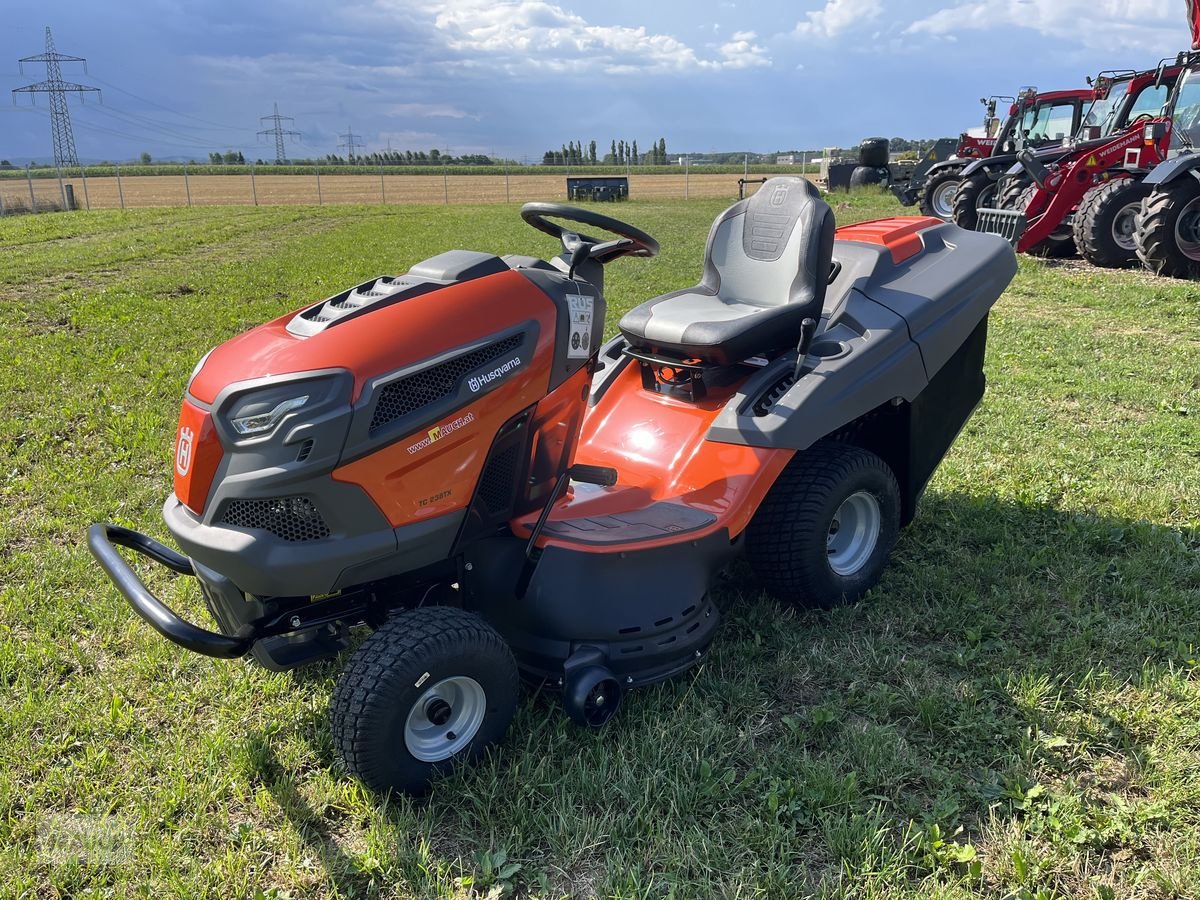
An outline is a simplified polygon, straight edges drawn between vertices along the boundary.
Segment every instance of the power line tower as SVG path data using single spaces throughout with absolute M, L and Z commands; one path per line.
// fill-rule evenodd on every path
M 300 138 L 300 132 L 283 128 L 283 122 L 292 123 L 294 118 L 282 116 L 278 113 L 278 106 L 275 102 L 273 115 L 260 117 L 261 122 L 271 122 L 273 127 L 257 132 L 258 136 L 273 135 L 276 149 L 276 164 L 287 164 L 285 145 L 285 137 Z
M 55 48 L 50 27 L 45 28 L 45 53 L 19 59 L 20 71 L 24 75 L 24 63 L 46 63 L 46 80 L 12 90 L 15 104 L 18 95 L 24 93 L 32 95 L 43 93 L 49 94 L 50 99 L 53 145 L 55 165 L 59 167 L 75 167 L 79 165 L 68 108 L 67 92 L 77 93 L 81 101 L 87 92 L 101 93 L 98 88 L 62 80 L 61 62 L 81 63 L 86 74 L 86 59 L 58 53 Z
M 338 149 L 348 149 L 347 158 L 349 163 L 353 163 L 356 155 L 355 151 L 356 147 L 360 149 L 365 148 L 365 144 L 359 135 L 354 134 L 349 126 L 347 133 L 339 136 L 340 143 L 338 145 Z

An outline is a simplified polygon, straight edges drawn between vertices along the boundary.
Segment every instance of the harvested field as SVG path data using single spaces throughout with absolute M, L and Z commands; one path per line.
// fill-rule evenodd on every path
M 226 205 L 309 205 L 369 203 L 406 204 L 525 202 L 531 200 L 566 200 L 566 173 L 540 175 L 363 175 L 325 174 L 251 175 L 144 175 L 116 177 L 63 178 L 63 185 L 71 185 L 79 208 L 131 208 Z M 735 174 L 679 174 L 630 175 L 630 197 L 644 200 L 717 199 L 737 197 L 739 176 Z M 18 179 L 0 180 L 0 199 L 7 210 L 28 210 L 32 200 L 39 209 L 62 207 L 62 196 L 57 179 L 34 178 L 32 182 Z M 746 191 L 751 194 L 759 185 L 749 184 Z M 750 179 L 765 177 L 751 173 Z

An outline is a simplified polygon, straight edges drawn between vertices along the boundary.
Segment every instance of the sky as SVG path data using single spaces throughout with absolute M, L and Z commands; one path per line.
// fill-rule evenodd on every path
M 43 65 L 27 64 L 21 76 L 16 60 L 42 52 L 45 26 L 52 27 L 58 52 L 87 58 L 87 67 L 64 65 L 64 78 L 102 88 L 104 102 L 70 100 L 79 156 L 84 159 L 132 159 L 145 150 L 156 158 L 205 158 L 213 150 L 239 149 L 249 158 L 273 158 L 273 146 L 255 135 L 276 103 L 302 137 L 287 147 L 292 157 L 337 153 L 340 135 L 351 129 L 372 150 L 391 148 L 489 154 L 531 161 L 569 141 L 637 140 L 641 149 L 664 137 L 671 152 L 771 151 L 849 145 L 869 135 L 928 137 L 956 134 L 983 119 L 978 98 L 1033 85 L 1046 90 L 1084 86 L 1085 75 L 1110 68 L 1148 68 L 1189 45 L 1183 0 L 657 0 L 613 0 L 597 5 L 568 0 L 281 0 L 125 1 L 114 3 L 45 0 L 12 10 L 0 20 L 0 88 L 5 92 L 46 77 Z M 51 158 L 47 97 L 0 104 L 0 159 Z

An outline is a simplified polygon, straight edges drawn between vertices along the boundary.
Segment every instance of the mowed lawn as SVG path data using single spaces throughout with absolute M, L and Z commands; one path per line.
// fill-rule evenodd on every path
M 224 208 L 64 214 L 0 219 L 0 896 L 423 897 L 1015 897 L 1200 897 L 1200 285 L 1027 259 L 991 318 L 987 397 L 933 481 L 881 584 L 862 604 L 830 613 L 791 613 L 757 590 L 744 569 L 733 570 L 720 589 L 726 620 L 706 664 L 684 678 L 628 697 L 618 718 L 597 734 L 570 725 L 550 696 L 527 695 L 505 746 L 484 765 L 438 781 L 428 801 L 378 800 L 337 769 L 326 715 L 337 663 L 286 675 L 187 654 L 158 637 L 128 609 L 85 550 L 86 526 L 112 520 L 166 537 L 158 512 L 170 488 L 173 432 L 185 380 L 205 350 L 258 322 L 451 247 L 549 255 L 553 244 L 521 223 L 515 206 L 468 207 Z M 649 295 L 695 283 L 708 226 L 723 202 L 691 201 L 606 208 L 657 235 L 665 248 L 659 260 L 622 260 L 609 269 L 609 322 Z M 898 212 L 889 198 L 863 195 L 836 203 L 842 222 Z M 204 620 L 191 580 L 152 575 L 156 590 Z

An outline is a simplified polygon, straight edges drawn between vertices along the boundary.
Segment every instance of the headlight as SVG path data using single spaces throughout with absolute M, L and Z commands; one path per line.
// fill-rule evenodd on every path
M 308 394 L 283 400 L 268 409 L 254 409 L 263 404 L 247 404 L 238 411 L 244 414 L 230 420 L 233 427 L 240 435 L 248 436 L 262 434 L 273 430 L 287 414 L 305 405 L 309 399 Z

